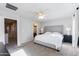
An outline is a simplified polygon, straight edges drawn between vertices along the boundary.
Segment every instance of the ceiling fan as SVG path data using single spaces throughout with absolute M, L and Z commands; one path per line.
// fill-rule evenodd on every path
M 36 12 L 36 17 L 37 15 L 38 19 L 44 19 L 45 18 L 45 14 L 44 11 L 41 10 Z

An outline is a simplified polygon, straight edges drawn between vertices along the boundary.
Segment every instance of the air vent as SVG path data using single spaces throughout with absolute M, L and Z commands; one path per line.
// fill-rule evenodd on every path
M 12 10 L 16 11 L 18 8 L 8 3 L 6 3 L 6 8 L 8 8 Z

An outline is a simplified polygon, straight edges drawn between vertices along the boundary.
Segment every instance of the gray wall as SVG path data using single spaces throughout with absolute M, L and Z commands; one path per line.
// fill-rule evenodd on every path
M 65 34 L 67 34 L 67 30 L 66 29 L 67 27 L 71 28 L 70 34 L 72 34 L 72 17 L 66 17 L 68 18 L 64 18 L 56 19 L 48 21 L 42 22 L 42 26 L 54 26 L 59 25 L 63 25 L 63 29 L 64 27 L 63 32 Z

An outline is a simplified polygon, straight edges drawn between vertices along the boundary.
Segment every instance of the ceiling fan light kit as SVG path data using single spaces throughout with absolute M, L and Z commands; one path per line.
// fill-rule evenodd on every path
M 40 11 L 36 12 L 36 14 L 39 20 L 40 19 L 44 19 L 45 15 L 43 11 Z

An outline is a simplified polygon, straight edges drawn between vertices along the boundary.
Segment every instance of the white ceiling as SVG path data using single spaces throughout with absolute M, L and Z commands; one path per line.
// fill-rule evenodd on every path
M 0 3 L 0 10 L 3 10 L 7 12 L 12 12 L 22 17 L 27 18 L 33 20 L 37 20 L 37 18 L 35 16 L 35 12 L 39 11 L 40 10 L 44 11 L 45 15 L 46 15 L 44 20 L 51 20 L 64 17 L 71 17 L 75 11 L 76 7 L 79 6 L 79 4 L 74 4 L 76 3 L 72 4 L 74 3 L 10 3 L 13 5 L 19 8 L 18 9 L 17 11 L 10 10 L 6 8 L 5 7 L 5 2 L 4 4 Z

